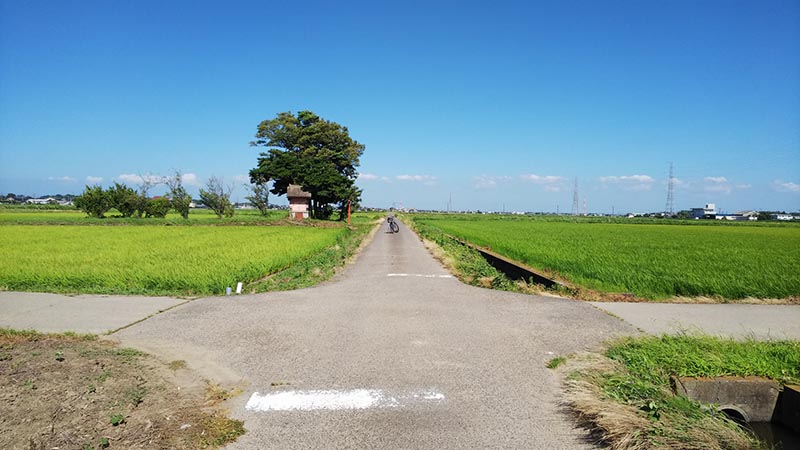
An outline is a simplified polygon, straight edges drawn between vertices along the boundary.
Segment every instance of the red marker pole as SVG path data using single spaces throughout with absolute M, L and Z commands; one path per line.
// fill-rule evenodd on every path
M 352 201 L 348 200 L 348 225 L 350 225 L 351 213 L 351 202 Z

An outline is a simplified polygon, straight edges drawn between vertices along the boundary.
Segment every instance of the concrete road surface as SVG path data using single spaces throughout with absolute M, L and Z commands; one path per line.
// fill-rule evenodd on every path
M 401 224 L 400 234 L 388 234 L 385 223 L 372 242 L 341 277 L 317 287 L 289 292 L 195 300 L 111 335 L 126 344 L 185 360 L 212 378 L 240 379 L 245 392 L 233 401 L 232 415 L 245 421 L 247 432 L 230 449 L 321 449 L 344 448 L 393 449 L 568 449 L 593 448 L 585 432 L 574 427 L 572 418 L 559 408 L 560 388 L 557 378 L 544 365 L 554 356 L 596 347 L 603 339 L 636 332 L 635 328 L 582 302 L 480 289 L 461 284 L 430 256 L 415 234 Z
M 62 332 L 71 331 L 81 333 L 101 334 L 115 330 L 188 301 L 186 300 L 163 297 L 117 296 L 80 295 L 72 296 L 42 293 L 12 292 L 0 292 L 0 327 L 19 329 L 33 329 L 43 332 Z
M 778 340 L 787 339 L 800 340 L 800 306 L 794 305 L 709 304 L 671 304 L 649 303 L 612 303 L 592 302 L 591 304 L 600 309 L 609 312 L 648 333 L 653 335 L 700 332 L 737 339 L 752 338 L 763 340 Z

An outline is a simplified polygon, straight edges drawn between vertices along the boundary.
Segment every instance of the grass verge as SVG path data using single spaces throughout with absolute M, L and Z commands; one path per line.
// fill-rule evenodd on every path
M 249 285 L 247 291 L 251 293 L 297 289 L 313 286 L 329 279 L 339 270 L 343 268 L 347 261 L 354 256 L 365 241 L 365 236 L 376 229 L 375 220 L 365 216 L 361 220 L 353 221 L 353 225 L 347 227 L 337 236 L 336 243 L 319 251 L 279 272 L 270 275 L 254 282 Z
M 446 235 L 442 230 L 424 223 L 415 221 L 412 216 L 405 215 L 401 217 L 405 224 L 417 233 L 434 257 L 444 264 L 453 275 L 466 284 L 481 287 L 516 292 L 539 293 L 543 292 L 543 288 L 538 285 L 512 281 L 492 266 L 476 251 L 459 243 Z
M 184 382 L 187 369 L 180 367 L 171 369 L 148 355 L 133 349 L 122 348 L 91 335 L 49 334 L 0 328 L 0 402 L 3 406 L 3 418 L 0 422 L 0 448 L 22 448 L 35 449 L 67 448 L 84 449 L 114 448 L 137 449 L 166 448 L 185 449 L 216 448 L 233 441 L 244 432 L 242 422 L 227 418 L 216 396 L 205 394 L 201 385 L 194 389 Z
M 692 376 L 763 376 L 785 383 L 797 383 L 800 379 L 800 341 L 751 342 L 741 342 L 705 336 L 662 336 L 664 337 L 626 338 L 611 343 L 604 354 L 583 353 L 569 358 L 556 369 L 565 376 L 566 401 L 585 424 L 597 434 L 598 439 L 614 449 L 759 449 L 765 446 L 722 414 L 707 406 L 673 395 L 669 383 L 669 375 Z

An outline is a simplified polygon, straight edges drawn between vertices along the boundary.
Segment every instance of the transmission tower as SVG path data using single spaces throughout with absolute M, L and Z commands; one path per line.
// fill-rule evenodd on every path
M 572 214 L 572 215 L 576 216 L 579 215 L 579 199 L 578 184 L 578 180 L 576 176 L 574 183 L 573 195 Z
M 583 203 L 583 216 L 587 216 L 587 201 L 585 197 L 584 196 Z
M 668 187 L 667 197 L 665 211 L 665 215 L 670 216 L 670 217 L 674 215 L 674 171 L 673 164 L 674 163 L 670 162 L 669 174 Z

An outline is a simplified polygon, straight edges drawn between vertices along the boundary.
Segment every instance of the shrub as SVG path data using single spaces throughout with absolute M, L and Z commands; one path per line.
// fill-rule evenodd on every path
M 110 197 L 107 192 L 104 191 L 101 186 L 97 185 L 91 187 L 87 185 L 83 193 L 74 199 L 74 205 L 79 209 L 91 217 L 103 218 L 108 210 L 112 207 L 112 203 Z
M 145 217 L 150 218 L 150 217 L 161 218 L 165 217 L 171 208 L 171 204 L 170 200 L 162 197 L 163 198 L 149 199 L 145 198 L 146 202 L 144 202 L 144 211 Z
M 134 190 L 126 186 L 126 185 L 115 182 L 113 187 L 109 188 L 107 191 L 112 207 L 116 208 L 121 213 L 123 217 L 131 217 L 136 212 L 139 205 L 139 197 Z

